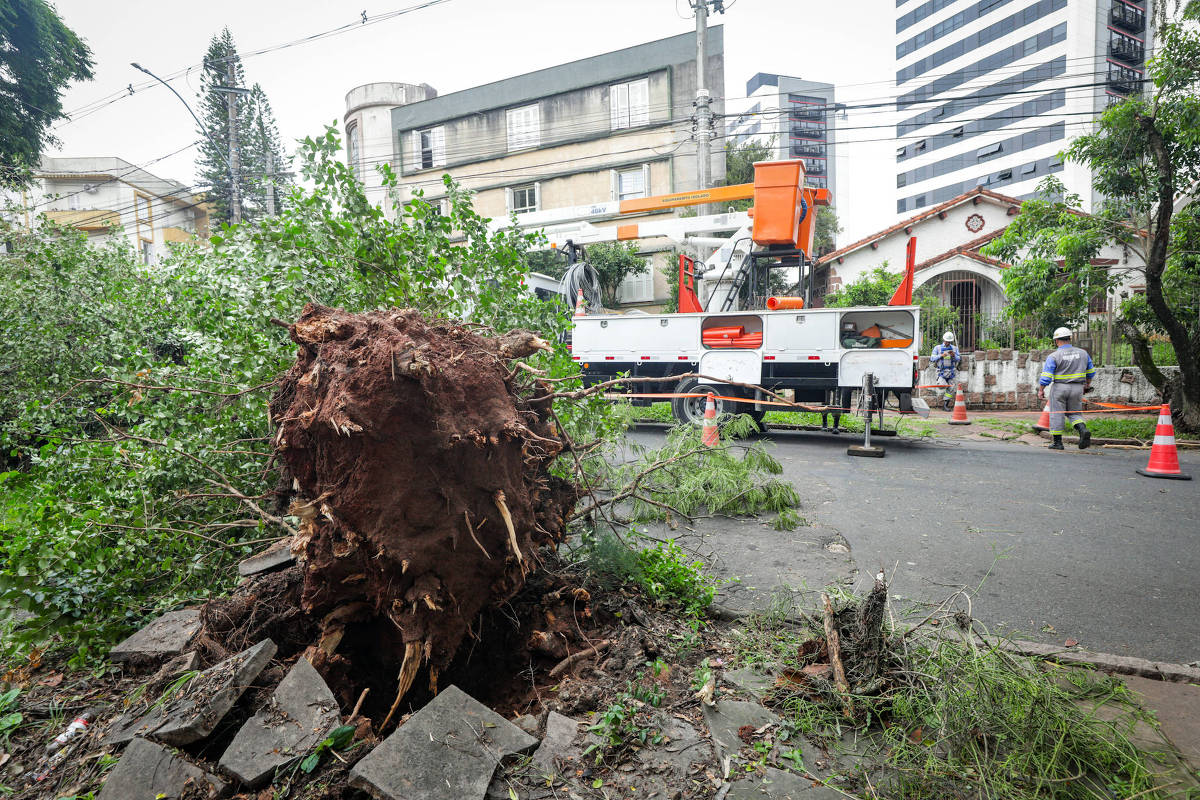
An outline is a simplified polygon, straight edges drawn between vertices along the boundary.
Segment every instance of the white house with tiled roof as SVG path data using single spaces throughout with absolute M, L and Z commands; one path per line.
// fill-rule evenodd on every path
M 888 270 L 897 271 L 904 269 L 907 243 L 911 235 L 916 237 L 914 289 L 927 285 L 948 305 L 958 309 L 960 322 L 957 333 L 963 345 L 971 349 L 982 334 L 982 325 L 999 319 L 1006 302 L 1001 276 L 1008 264 L 978 252 L 982 247 L 1000 235 L 1020 209 L 1021 200 L 981 188 L 976 188 L 821 257 L 817 260 L 818 270 L 827 269 L 827 291 L 833 291 L 886 262 Z M 1127 288 L 1135 292 L 1140 288 L 1136 270 L 1143 264 L 1140 258 L 1132 249 L 1110 244 L 1094 262 L 1129 273 Z M 1097 312 L 1107 310 L 1109 298 L 1097 297 L 1091 310 Z

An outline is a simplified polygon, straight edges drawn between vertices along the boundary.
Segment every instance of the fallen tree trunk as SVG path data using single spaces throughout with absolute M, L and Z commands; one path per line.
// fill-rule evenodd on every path
M 549 419 L 549 399 L 531 401 L 516 392 L 508 362 L 549 346 L 525 330 L 490 339 L 453 324 L 429 324 L 413 311 L 384 311 L 356 314 L 310 304 L 288 331 L 300 350 L 271 401 L 271 415 L 278 427 L 274 448 L 294 480 L 291 513 L 302 520 L 293 548 L 304 571 L 300 607 L 310 619 L 319 620 L 320 639 L 312 655 L 348 667 L 338 649 L 347 626 L 371 625 L 379 661 L 399 668 L 399 701 L 422 666 L 429 666 L 431 683 L 449 662 L 481 610 L 511 598 L 524 585 L 526 573 L 537 564 L 537 548 L 556 545 L 565 535 L 566 519 L 578 495 L 576 487 L 550 473 L 548 468 L 567 444 Z

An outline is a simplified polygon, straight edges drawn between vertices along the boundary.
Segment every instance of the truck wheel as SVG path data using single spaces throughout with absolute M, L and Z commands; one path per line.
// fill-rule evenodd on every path
M 706 402 L 706 397 L 678 397 L 671 400 L 673 415 L 680 424 L 693 424 L 698 426 L 703 424 Z M 723 394 L 722 387 L 706 384 L 700 384 L 696 378 L 688 378 L 681 381 L 675 388 L 675 394 L 689 394 L 698 393 L 702 395 L 711 390 L 716 394 Z M 715 402 L 717 417 L 724 413 L 729 413 L 733 404 L 727 403 L 718 398 Z

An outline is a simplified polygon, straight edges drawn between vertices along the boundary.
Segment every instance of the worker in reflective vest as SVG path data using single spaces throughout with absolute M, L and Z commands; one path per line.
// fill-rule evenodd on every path
M 1039 378 L 1038 398 L 1045 398 L 1048 391 L 1050 406 L 1050 431 L 1053 440 L 1048 449 L 1063 450 L 1062 437 L 1064 430 L 1064 418 L 1073 425 L 1079 435 L 1078 447 L 1083 450 L 1089 446 L 1091 435 L 1081 416 L 1083 394 L 1090 390 L 1095 371 L 1090 355 L 1084 350 L 1071 344 L 1072 332 L 1064 327 L 1059 327 L 1052 336 L 1058 348 L 1047 358 Z

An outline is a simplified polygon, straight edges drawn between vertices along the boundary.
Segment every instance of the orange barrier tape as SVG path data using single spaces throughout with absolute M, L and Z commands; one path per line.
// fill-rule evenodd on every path
M 1092 405 L 1100 406 L 1107 410 L 1130 411 L 1161 410 L 1161 404 L 1157 404 L 1152 406 L 1130 406 L 1122 404 L 1107 403 L 1090 400 L 1084 397 L 1083 402 Z
M 797 403 L 748 399 L 748 398 L 714 395 L 714 399 L 728 402 L 739 403 L 779 406 L 801 412 L 812 413 L 844 413 L 855 412 L 860 409 L 826 406 L 813 406 Z M 706 398 L 708 393 L 654 393 L 632 394 L 607 393 L 602 396 L 606 399 L 662 399 L 685 398 Z M 885 409 L 886 413 L 894 413 L 906 416 L 912 415 L 908 412 L 901 412 Z M 875 408 L 874 413 L 879 410 Z

